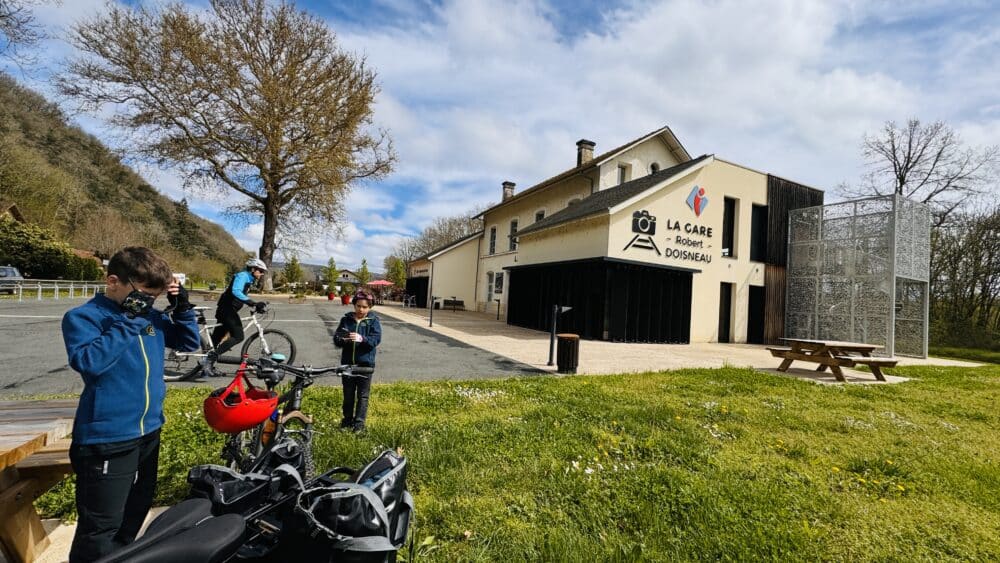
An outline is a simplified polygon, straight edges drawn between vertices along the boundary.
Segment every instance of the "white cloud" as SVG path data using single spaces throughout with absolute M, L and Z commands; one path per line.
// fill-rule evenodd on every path
M 1000 15 L 983 3 L 855 1 L 628 0 L 574 26 L 553 25 L 563 15 L 555 0 L 496 2 L 485 0 L 449 0 L 442 3 L 378 0 L 379 8 L 395 18 L 375 21 L 330 22 L 345 48 L 364 54 L 383 85 L 376 107 L 376 123 L 389 129 L 400 157 L 395 174 L 384 183 L 357 188 L 346 200 L 347 225 L 342 238 L 317 239 L 308 252 L 310 262 L 323 263 L 330 256 L 354 268 L 364 255 L 375 269 L 400 236 L 416 233 L 436 217 L 455 214 L 499 198 L 501 181 L 512 180 L 520 191 L 575 164 L 575 141 L 583 137 L 596 141 L 598 153 L 668 124 L 693 155 L 708 153 L 827 190 L 860 174 L 860 138 L 888 119 L 943 119 L 956 127 L 969 144 L 998 144 L 1000 73 L 993 67 L 1000 58 Z M 94 9 L 97 0 L 85 0 L 46 21 L 64 26 Z M 150 179 L 173 198 L 181 194 L 179 178 L 161 171 Z M 244 248 L 258 248 L 261 225 L 252 225 L 237 235 Z M 189 198 L 193 208 L 224 203 L 198 194 Z M 80 120 L 89 131 L 98 125 Z

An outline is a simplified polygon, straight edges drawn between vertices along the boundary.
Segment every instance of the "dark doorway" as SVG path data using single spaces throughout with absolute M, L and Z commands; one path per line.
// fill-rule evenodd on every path
M 731 338 L 732 297 L 734 283 L 721 282 L 720 286 L 718 343 L 731 343 Z
M 406 294 L 409 295 L 415 296 L 416 306 L 420 308 L 426 308 L 428 299 L 429 277 L 417 277 L 415 278 L 408 278 L 406 282 Z
M 764 344 L 765 340 L 764 336 L 765 298 L 766 293 L 764 286 L 749 286 L 749 293 L 748 316 L 747 342 L 751 344 Z

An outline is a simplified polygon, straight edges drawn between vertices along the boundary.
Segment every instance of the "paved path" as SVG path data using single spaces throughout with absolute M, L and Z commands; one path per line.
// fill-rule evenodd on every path
M 65 311 L 84 302 L 81 298 L 19 303 L 0 300 L 0 396 L 9 397 L 38 394 L 79 393 L 82 389 L 82 379 L 68 367 L 61 334 L 60 321 Z M 523 364 L 504 356 L 383 314 L 383 343 L 378 348 L 376 381 L 492 378 L 537 372 L 536 368 Z M 333 346 L 332 335 L 341 317 L 354 308 L 325 300 L 314 299 L 302 304 L 273 303 L 274 319 L 271 325 L 292 335 L 298 347 L 297 364 L 328 365 L 340 363 L 340 351 Z M 337 378 L 320 378 L 320 384 L 338 385 Z M 193 384 L 173 384 L 187 387 Z
M 780 375 L 811 379 L 819 382 L 834 381 L 834 377 L 829 373 L 794 367 L 785 373 L 775 371 L 779 363 L 763 346 L 742 344 L 697 343 L 683 345 L 624 343 L 584 340 L 580 342 L 578 374 L 627 373 L 689 368 L 750 367 Z M 548 333 L 511 326 L 496 320 L 495 314 L 464 311 L 436 310 L 433 318 L 434 326 L 429 330 L 510 358 L 518 363 L 531 366 L 541 370 L 554 371 L 555 367 L 547 365 L 550 341 Z M 383 315 L 426 327 L 430 323 L 429 310 L 390 305 L 380 308 Z M 900 358 L 900 365 L 977 366 L 973 362 L 935 358 L 924 359 Z M 855 370 L 845 370 L 848 379 L 858 381 L 875 380 L 871 373 Z M 904 378 L 890 378 L 889 382 L 898 382 Z

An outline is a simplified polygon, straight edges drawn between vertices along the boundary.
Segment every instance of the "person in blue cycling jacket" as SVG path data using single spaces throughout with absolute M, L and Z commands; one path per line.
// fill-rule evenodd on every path
M 372 294 L 360 290 L 353 297 L 354 311 L 346 314 L 342 318 L 334 335 L 334 345 L 342 349 L 341 364 L 375 368 L 376 347 L 381 343 L 381 326 L 378 316 L 371 311 L 373 300 Z M 342 381 L 344 395 L 342 408 L 343 416 L 340 426 L 362 433 L 365 429 L 373 373 L 368 376 L 343 376 Z
M 75 416 L 69 457 L 76 476 L 76 504 L 79 517 L 69 557 L 71 563 L 95 561 L 134 540 L 152 504 L 156 485 L 161 427 L 164 423 L 163 404 L 166 391 L 163 376 L 165 345 L 180 351 L 195 351 L 200 347 L 198 325 L 184 288 L 178 284 L 166 262 L 146 247 L 128 247 L 114 254 L 107 267 L 106 290 L 83 305 L 69 310 L 62 319 L 62 332 L 70 366 L 82 376 L 84 385 Z M 153 309 L 154 300 L 165 291 L 173 310 L 170 314 Z
M 244 305 L 252 307 L 259 313 L 266 309 L 267 304 L 262 301 L 256 302 L 250 299 L 247 294 L 250 288 L 267 270 L 266 264 L 258 258 L 252 258 L 246 262 L 246 268 L 235 275 L 227 288 L 220 297 L 218 301 L 215 317 L 220 324 L 213 331 L 211 338 L 215 346 L 214 356 L 218 357 L 243 341 L 245 336 L 239 312 Z

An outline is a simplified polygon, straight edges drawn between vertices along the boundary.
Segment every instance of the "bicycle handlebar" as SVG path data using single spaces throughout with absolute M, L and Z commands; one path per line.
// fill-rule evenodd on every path
M 296 366 L 284 364 L 265 358 L 259 359 L 247 362 L 248 367 L 252 367 L 260 374 L 273 370 L 291 373 L 302 378 L 310 378 L 331 373 L 349 376 L 364 376 L 371 375 L 374 371 L 374 367 L 355 366 L 348 364 L 315 368 L 306 365 Z M 222 356 L 217 359 L 218 363 L 233 364 L 241 364 L 243 359 L 230 356 Z

